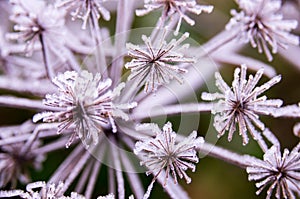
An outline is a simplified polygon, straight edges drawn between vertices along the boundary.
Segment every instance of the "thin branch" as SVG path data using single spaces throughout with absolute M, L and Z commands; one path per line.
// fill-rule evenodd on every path
M 202 158 L 206 156 L 207 155 L 229 163 L 237 166 L 244 169 L 244 167 L 245 169 L 248 165 L 245 158 L 247 156 L 243 155 L 240 155 L 231 151 L 222 148 L 206 142 L 198 146 L 197 150 L 200 152 Z
M 138 173 L 137 169 L 135 169 L 133 164 L 131 160 L 130 162 L 130 157 L 128 157 L 125 153 L 124 155 L 120 155 L 122 162 L 126 171 L 127 172 L 125 172 L 129 180 L 128 180 L 130 184 L 132 190 L 136 197 L 137 198 L 143 198 L 144 190 L 141 180 L 138 175 L 137 173 Z M 124 136 L 122 137 L 125 144 L 133 151 L 134 146 L 134 142 L 126 136 L 126 137 Z
M 191 113 L 206 112 L 210 112 L 213 106 L 213 103 L 194 103 L 190 104 L 183 104 L 169 105 L 157 108 L 151 109 L 151 112 L 143 111 L 138 112 L 134 112 L 131 117 L 134 120 L 139 120 L 147 118 L 157 117 L 158 116 L 171 115 L 183 113 Z
M 238 34 L 238 30 L 236 29 L 234 29 L 230 31 L 226 30 L 224 30 L 218 34 L 214 37 L 210 39 L 207 43 L 203 44 L 200 48 L 202 48 L 204 53 L 200 56 L 206 56 L 210 54 L 212 54 L 219 49 L 225 47 L 227 43 L 231 42 L 237 35 Z
M 90 199 L 92 196 L 93 191 L 96 183 L 101 166 L 101 162 L 96 160 L 94 160 L 94 165 L 92 169 L 92 173 L 91 171 L 89 179 L 85 193 L 85 195 L 86 199 Z
M 74 190 L 79 193 L 82 193 L 85 185 L 86 185 L 86 184 L 88 180 L 89 174 L 90 174 L 92 170 L 93 162 L 91 161 L 89 161 L 83 170 L 83 173 L 82 173 Z
M 216 61 L 224 63 L 229 63 L 234 65 L 237 66 L 241 64 L 246 64 L 248 68 L 257 71 L 262 68 L 264 68 L 264 74 L 268 77 L 274 77 L 276 74 L 276 72 L 274 68 L 267 64 L 256 59 L 249 57 L 248 57 L 234 53 L 226 52 L 222 51 L 212 55 L 213 59 Z
M 72 169 L 70 169 L 70 166 L 74 166 L 78 163 L 73 161 L 76 160 L 78 160 L 78 156 L 79 157 L 83 154 L 85 150 L 82 145 L 78 145 L 72 152 L 64 161 L 64 162 L 60 164 L 60 166 L 56 169 L 55 173 L 51 176 L 48 182 L 52 182 L 56 183 L 60 180 L 64 180 L 64 177 L 67 177 L 69 173 Z
M 62 138 L 58 140 L 55 140 L 54 142 L 41 146 L 43 147 L 37 148 L 32 150 L 33 153 L 37 155 L 40 154 L 46 154 L 50 152 L 52 152 L 56 150 L 65 148 L 65 144 L 66 144 L 69 138 Z
M 128 33 L 124 33 L 130 29 L 131 24 L 133 20 L 133 15 L 130 13 L 133 13 L 133 1 L 131 0 L 119 0 L 118 2 L 117 15 L 115 44 L 114 45 L 116 50 L 114 55 L 112 64 L 111 69 L 111 77 L 113 78 L 114 84 L 115 86 L 120 81 L 124 64 L 124 56 L 126 51 L 124 48 L 126 42 L 128 38 Z
M 124 199 L 125 197 L 125 190 L 124 179 L 121 168 L 121 164 L 119 155 L 120 155 L 117 147 L 115 147 L 115 145 L 116 144 L 111 144 L 111 148 L 112 156 L 114 164 L 116 176 L 117 177 L 118 195 L 119 197 L 117 198 Z M 112 139 L 114 143 L 117 141 L 114 139 Z
M 91 12 L 90 16 L 89 25 L 91 34 L 94 41 L 95 48 L 96 50 L 95 54 L 96 64 L 96 70 L 93 72 L 100 72 L 100 73 L 105 79 L 107 76 L 107 67 L 106 58 L 104 50 L 100 45 L 101 45 L 101 42 L 103 42 L 101 34 L 101 29 L 100 29 L 98 20 L 97 16 L 95 16 L 94 12 Z
M 48 78 L 51 80 L 55 75 L 53 74 L 55 74 L 53 70 L 50 66 L 48 62 L 48 59 L 46 51 L 46 45 L 42 34 L 39 35 L 39 41 L 40 39 L 42 53 L 44 65 L 45 65 L 45 68 L 47 72 Z
M 51 107 L 49 107 L 45 105 L 43 105 L 41 100 L 33 100 L 25 98 L 21 98 L 10 96 L 0 96 L 0 106 L 7 107 L 24 109 L 41 110 L 58 111 L 59 109 Z
M 88 151 L 87 150 L 84 154 L 73 169 L 72 168 L 72 172 L 68 176 L 64 183 L 64 187 L 60 190 L 61 195 L 62 194 L 67 191 L 67 190 L 72 183 L 79 174 L 87 162 L 90 157 L 91 157 Z
M 114 195 L 116 194 L 116 190 L 115 185 L 116 187 L 115 182 L 115 174 L 114 170 L 110 167 L 108 169 L 108 176 L 109 184 L 108 182 L 109 189 L 108 187 L 109 193 L 115 194 Z
M 176 199 L 188 199 L 189 197 L 187 193 L 184 190 L 179 184 L 174 184 L 174 179 L 171 177 L 169 177 L 167 183 L 167 184 L 164 188 L 168 194 L 169 194 L 171 198 Z M 157 177 L 157 181 L 163 186 L 165 182 L 165 178 L 164 176 L 166 175 L 164 170 L 162 170 L 162 173 Z
M 18 78 L 1 76 L 0 79 L 0 89 L 2 90 L 6 90 L 24 94 L 31 94 L 36 96 L 40 96 L 44 97 L 47 93 L 53 93 L 55 92 L 55 88 L 51 83 L 49 80 L 23 80 Z

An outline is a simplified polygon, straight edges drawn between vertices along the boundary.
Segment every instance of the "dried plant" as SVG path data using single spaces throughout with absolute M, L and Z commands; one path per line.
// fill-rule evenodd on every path
M 256 181 L 257 195 L 263 195 L 267 198 L 300 198 L 300 169 L 299 142 L 290 152 L 286 148 L 281 155 L 281 147 L 285 145 L 271 123 L 266 121 L 264 116 L 275 118 L 289 117 L 295 119 L 294 135 L 299 137 L 299 127 L 300 109 L 297 103 L 286 105 L 284 95 L 271 99 L 267 96 L 271 87 L 276 87 L 285 76 L 276 75 L 277 60 L 273 54 L 278 53 L 300 71 L 299 52 L 299 2 L 274 0 L 235 0 L 240 10 L 231 10 L 232 18 L 223 24 L 222 31 L 213 37 L 205 35 L 206 28 L 214 28 L 202 26 L 203 19 L 201 13 L 205 15 L 213 12 L 214 6 L 192 0 L 59 0 L 1 0 L 0 5 L 0 91 L 0 105 L 5 108 L 10 107 L 17 111 L 23 109 L 30 111 L 31 115 L 22 117 L 23 122 L 0 126 L 0 198 L 41 198 L 76 199 L 153 198 L 158 197 L 151 192 L 156 189 L 155 184 L 159 183 L 170 198 L 184 199 L 190 196 L 182 187 L 179 178 L 190 184 L 195 172 L 205 172 L 205 168 L 197 166 L 201 157 L 210 156 L 237 166 L 247 173 L 249 181 Z M 248 147 L 243 153 L 216 143 L 226 133 L 229 142 L 237 134 L 241 135 L 244 146 L 254 141 L 261 154 L 254 155 Z M 199 125 L 199 115 L 211 112 L 214 121 L 206 133 Z M 243 54 L 248 42 L 268 59 L 263 56 L 247 56 Z M 155 27 L 136 29 L 142 27 L 148 16 L 154 16 L 159 12 L 159 17 L 151 19 L 156 23 Z M 235 66 L 232 83 L 228 83 L 226 73 L 228 65 Z M 216 81 L 214 86 L 208 85 L 208 92 L 199 93 L 214 73 Z M 11 120 L 1 113 L 1 121 L 8 124 Z M 193 41 L 196 32 L 203 40 Z M 53 156 L 60 157 L 52 167 Z M 194 114 L 192 119 L 183 119 L 188 114 Z M 51 176 L 44 174 L 45 170 L 51 172 Z M 223 11 L 216 9 L 216 16 Z M 286 14 L 286 9 L 295 10 Z M 218 20 L 214 16 L 208 15 L 213 20 Z M 175 115 L 181 115 L 180 120 L 176 119 Z M 164 121 L 157 120 L 164 117 Z

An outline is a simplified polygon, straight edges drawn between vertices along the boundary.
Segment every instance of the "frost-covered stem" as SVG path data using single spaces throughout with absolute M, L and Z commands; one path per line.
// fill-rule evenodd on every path
M 32 69 L 30 70 L 36 69 L 41 67 L 39 62 L 37 62 L 27 58 L 21 57 L 11 56 L 9 55 L 5 57 L 5 60 L 8 62 L 21 67 L 26 67 L 26 69 Z M 40 71 L 41 75 L 45 75 L 44 71 L 40 70 L 42 71 Z M 21 51 L 24 52 L 24 51 L 25 50 Z
M 92 163 L 94 162 L 90 161 L 89 161 L 86 166 L 83 170 L 83 172 L 80 177 L 76 186 L 74 190 L 79 193 L 82 193 L 87 181 L 93 165 Z
M 68 167 L 70 171 L 70 165 L 75 165 L 74 160 L 77 160 L 79 156 L 80 158 L 81 156 L 85 149 L 84 149 L 82 145 L 78 145 L 72 152 L 64 161 L 64 162 L 60 164 L 60 165 L 56 170 L 55 172 L 51 177 L 49 181 L 49 182 L 53 182 L 56 183 L 60 180 L 63 180 L 63 176 L 64 178 L 68 173 L 69 175 Z
M 89 180 L 87 186 L 85 193 L 85 195 L 86 199 L 90 199 L 92 197 L 92 193 L 94 189 L 98 176 L 101 166 L 101 162 L 96 160 L 94 160 L 94 167 L 92 168 L 92 172 L 91 172 Z
M 60 194 L 61 194 L 65 193 L 74 180 L 79 174 L 84 166 L 87 162 L 90 156 L 89 152 L 86 151 L 74 168 L 73 168 L 71 173 L 70 174 L 64 182 L 64 187 L 60 190 Z
M 68 50 L 64 50 L 65 53 L 68 60 L 69 61 L 67 61 L 69 65 L 70 65 L 72 69 L 78 72 L 79 72 L 81 68 L 80 67 L 80 66 L 77 61 L 75 56 Z
M 15 143 L 22 142 L 28 139 L 29 135 L 25 134 L 25 135 L 18 136 L 14 136 L 9 138 L 3 139 L 0 140 L 0 146 L 7 145 Z
M 108 170 L 108 171 L 109 187 L 108 189 L 110 194 L 111 193 L 116 194 L 115 183 L 115 173 L 113 169 L 109 167 Z
M 127 177 L 131 186 L 130 186 L 133 191 L 134 195 L 135 193 L 136 198 L 142 198 L 143 196 L 144 190 L 139 177 L 136 173 L 132 172 L 126 172 Z M 134 169 L 128 158 L 121 155 L 122 162 L 126 171 L 133 171 Z
M 203 55 L 201 56 L 206 56 L 213 53 L 219 49 L 220 48 L 224 47 L 225 45 L 226 44 L 233 40 L 237 35 L 238 33 L 238 29 L 234 29 L 229 31 L 225 30 L 224 30 L 212 38 L 207 42 L 200 47 L 202 50 L 203 48 Z
M 137 130 L 124 126 L 122 126 L 122 132 L 128 136 L 134 139 L 139 140 L 146 139 L 150 137 L 148 136 L 153 136 L 153 134 L 149 134 L 148 132 L 142 131 L 144 132 L 139 131 L 135 131 Z M 132 125 L 133 127 L 134 128 L 134 124 Z
M 300 64 L 299 59 L 300 51 L 300 47 L 298 46 L 291 45 L 287 48 L 289 49 L 285 49 L 279 48 L 279 52 L 281 56 L 282 55 L 286 60 L 292 64 L 292 66 L 296 67 L 299 71 L 300 69 Z
M 86 188 L 85 195 L 86 198 L 89 199 L 93 196 L 92 195 L 95 185 L 97 178 L 98 178 L 101 167 L 102 160 L 106 150 L 106 145 L 102 144 L 98 144 L 100 145 L 95 146 L 95 148 L 91 149 L 89 153 L 94 153 L 91 151 L 101 151 L 100 155 L 96 157 L 98 158 L 97 159 L 93 159 L 93 167 L 91 171 L 89 176 L 89 180 Z
M 115 49 L 116 49 L 111 68 L 111 76 L 114 82 L 113 84 L 116 85 L 118 84 L 121 78 L 122 72 L 122 70 L 124 66 L 124 47 L 126 43 L 129 34 L 124 31 L 128 31 L 133 20 L 132 11 L 133 6 L 132 5 L 132 0 L 119 0 L 118 2 L 117 15 L 115 39 L 115 45 L 114 43 Z
M 161 40 L 160 39 L 158 36 L 160 35 L 159 33 L 162 29 L 166 28 L 168 30 L 166 34 L 166 37 L 176 25 L 179 18 L 179 16 L 177 15 L 175 16 L 173 16 L 172 20 L 168 21 L 167 25 L 166 22 L 165 17 L 162 16 L 158 21 L 155 27 L 152 31 L 150 37 L 154 45 Z
M 152 31 L 150 37 L 151 38 L 153 39 L 156 38 L 159 31 L 159 30 L 163 28 L 163 25 L 165 22 L 164 18 L 160 17 Z
M 182 113 L 186 113 L 205 112 L 210 112 L 213 106 L 213 103 L 193 103 L 191 104 L 184 104 L 168 105 L 154 109 L 151 109 L 151 112 L 144 111 L 134 112 L 131 118 L 136 120 L 154 117 L 165 115 L 170 115 Z
M 55 76 L 54 72 L 50 66 L 48 62 L 47 54 L 46 52 L 46 48 L 43 36 L 40 33 L 39 38 L 41 44 L 41 48 L 43 59 L 44 64 L 46 69 L 47 75 L 50 80 Z
M 60 109 L 44 106 L 41 101 L 28 99 L 26 98 L 21 98 L 10 96 L 0 96 L 0 106 L 10 107 L 15 108 L 25 109 L 42 110 L 56 111 Z
M 23 146 L 20 152 L 20 155 L 24 155 L 30 151 L 30 149 L 33 143 L 37 138 L 39 133 L 40 133 L 40 128 L 37 128 L 41 126 L 39 126 L 36 128 L 35 128 L 33 132 L 29 137 L 26 142 Z
M 119 156 L 120 156 L 118 149 L 115 144 L 116 144 L 116 140 L 112 137 L 112 140 L 114 144 L 110 144 L 112 145 L 111 148 L 112 156 L 115 169 L 116 177 L 117 178 L 118 194 L 119 197 L 117 198 L 124 199 L 125 197 L 125 190 L 124 179 L 122 174 L 120 158 Z
M 30 134 L 25 134 L 23 135 L 13 136 L 8 138 L 2 139 L 0 141 L 0 146 L 5 145 L 13 144 L 14 143 L 23 142 L 27 140 L 28 140 L 28 138 L 32 135 Z M 37 136 L 40 138 L 44 138 L 54 136 L 58 135 L 57 134 L 56 130 L 52 132 L 42 132 Z M 51 124 L 51 125 L 55 126 L 52 124 Z M 28 131 L 28 129 L 25 130 Z M 45 124 L 40 124 L 43 125 Z M 55 128 L 57 127 L 52 127 Z
M 142 198 L 144 193 L 144 189 L 141 180 L 137 174 L 138 172 L 134 167 L 132 163 L 133 162 L 130 162 L 131 157 L 127 157 L 125 154 L 120 156 L 123 164 L 122 164 L 126 170 L 127 171 L 126 174 L 129 180 L 130 185 L 132 190 L 136 197 L 137 198 Z M 122 140 L 129 148 L 132 152 L 134 150 L 135 144 L 133 140 L 127 136 L 122 136 Z
M 174 184 L 174 181 L 172 177 L 169 177 L 167 185 L 164 188 L 168 194 L 169 194 L 171 198 L 176 199 L 189 199 L 189 197 L 187 193 L 184 190 L 179 184 Z M 164 185 L 165 181 L 164 175 L 165 176 L 164 169 L 161 174 L 157 177 L 157 181 L 162 185 Z
M 60 149 L 65 148 L 65 144 L 68 140 L 68 138 L 63 138 L 59 140 L 56 140 L 53 142 L 49 144 L 47 144 L 39 148 L 33 150 L 33 153 L 37 155 L 40 154 L 46 154 L 53 151 Z
M 248 165 L 245 158 L 246 156 L 235 153 L 226 149 L 224 149 L 215 145 L 206 142 L 198 146 L 197 150 L 199 151 L 202 157 L 204 157 L 207 155 L 224 161 L 242 168 L 245 169 Z
M 26 93 L 44 97 L 47 93 L 53 93 L 56 91 L 55 90 L 51 83 L 47 80 L 34 80 L 29 83 L 31 84 L 28 84 L 28 80 L 22 80 L 18 78 L 7 77 L 1 76 L 0 79 L 0 89 L 2 90 L 6 90 L 15 92 L 20 93 Z
M 12 44 L 5 46 L 5 53 L 8 54 L 20 54 L 25 52 L 28 47 L 27 43 L 22 44 L 20 43 L 16 44 Z M 41 49 L 41 44 L 37 42 L 35 44 L 34 42 L 32 49 L 34 50 L 32 51 L 37 51 Z
M 126 102 L 127 104 L 127 102 L 132 100 L 139 90 L 140 87 L 138 81 L 130 80 L 126 83 L 126 85 L 122 92 L 123 94 L 122 93 L 122 97 L 121 101 L 123 102 Z
M 235 65 L 239 65 L 242 63 L 247 65 L 247 67 L 253 70 L 257 71 L 262 68 L 264 68 L 264 75 L 265 75 L 270 78 L 275 76 L 276 75 L 276 71 L 274 68 L 267 64 L 263 62 L 253 58 L 244 56 L 234 53 L 230 53 L 226 52 L 226 53 L 222 51 L 222 52 L 215 54 L 211 55 L 215 62 L 216 61 L 225 63 L 229 63 Z
M 104 41 L 102 41 L 101 31 L 98 22 L 97 16 L 95 16 L 94 12 L 91 12 L 90 16 L 89 25 L 91 34 L 94 41 L 95 48 L 96 50 L 95 55 L 96 67 L 96 71 L 91 71 L 94 72 L 99 72 L 105 79 L 107 76 L 107 69 L 106 58 L 105 53 L 103 47 L 99 44 Z

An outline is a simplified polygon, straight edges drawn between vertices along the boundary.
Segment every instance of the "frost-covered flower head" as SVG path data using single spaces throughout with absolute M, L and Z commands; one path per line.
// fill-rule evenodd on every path
M 64 25 L 65 21 L 64 19 L 65 13 L 61 10 L 55 9 L 53 5 L 47 5 L 45 1 L 35 0 L 25 1 L 27 0 L 9 0 L 13 5 L 13 13 L 10 18 L 17 25 L 14 25 L 14 30 L 17 32 L 8 33 L 7 35 L 8 39 L 17 40 L 21 42 L 27 42 L 28 45 L 27 48 L 28 53 L 31 53 L 36 42 L 40 42 L 44 45 L 52 45 L 63 42 Z
M 280 14 L 281 0 L 236 0 L 239 6 L 242 10 L 238 13 L 236 10 L 232 10 L 231 13 L 233 17 L 227 25 L 226 29 L 239 28 L 239 37 L 246 42 L 250 42 L 253 48 L 257 48 L 260 53 L 264 52 L 266 55 L 269 61 L 272 61 L 272 56 L 269 48 L 271 48 L 273 53 L 277 53 L 278 47 L 287 48 L 288 44 L 299 45 L 299 37 L 289 32 L 297 27 L 297 20 L 284 20 L 282 14 Z
M 197 138 L 197 132 L 193 131 L 188 137 L 176 144 L 176 133 L 172 129 L 172 124 L 169 122 L 164 125 L 161 131 L 157 125 L 152 124 L 153 130 L 156 134 L 156 138 L 146 139 L 142 141 L 138 141 L 135 146 L 134 153 L 139 156 L 141 160 L 140 164 L 146 166 L 148 170 L 147 175 L 152 174 L 155 176 L 146 194 L 146 199 L 152 188 L 154 182 L 159 175 L 164 173 L 164 169 L 166 168 L 164 185 L 165 186 L 170 175 L 174 178 L 174 183 L 177 183 L 177 174 L 181 179 L 184 178 L 188 184 L 191 182 L 191 178 L 186 174 L 186 170 L 190 169 L 194 172 L 196 168 L 195 163 L 198 163 L 199 159 L 198 159 L 196 151 L 196 147 L 200 144 L 204 142 L 203 138 Z M 139 130 L 141 130 L 151 124 L 144 124 L 139 127 Z
M 154 47 L 150 37 L 143 35 L 142 39 L 146 45 L 146 48 L 141 48 L 140 46 L 134 45 L 130 43 L 127 44 L 128 52 L 129 56 L 133 58 L 130 62 L 126 63 L 125 67 L 131 70 L 131 73 L 128 79 L 135 79 L 139 85 L 145 84 L 144 91 L 147 93 L 156 91 L 159 86 L 167 83 L 174 78 L 180 83 L 184 82 L 180 74 L 188 72 L 185 68 L 181 68 L 176 64 L 189 63 L 194 63 L 194 59 L 186 57 L 181 51 L 189 47 L 188 44 L 180 46 L 180 45 L 185 39 L 189 37 L 188 33 L 183 34 L 178 40 L 173 39 L 168 45 L 165 40 L 165 36 L 166 32 L 164 30 L 160 43 Z
M 0 191 L 0 197 L 7 197 L 5 198 L 19 196 L 20 198 L 29 199 L 80 199 L 85 199 L 85 197 L 75 192 L 72 192 L 70 196 L 64 196 L 62 192 L 60 191 L 64 188 L 64 183 L 60 181 L 57 185 L 53 183 L 46 184 L 46 182 L 40 181 L 37 182 L 29 183 L 26 187 L 26 191 L 19 190 L 5 191 Z
M 35 116 L 34 121 L 37 121 L 41 119 L 45 122 L 59 122 L 58 133 L 60 133 L 72 126 L 75 125 L 75 131 L 66 145 L 68 147 L 73 141 L 77 137 L 81 138 L 85 144 L 89 145 L 89 142 L 98 143 L 98 134 L 103 132 L 103 128 L 107 128 L 110 123 L 113 132 L 117 131 L 115 123 L 113 118 L 115 106 L 113 102 L 114 95 L 110 88 L 112 81 L 108 79 L 102 81 L 99 72 L 95 75 L 86 71 L 82 71 L 79 75 L 76 71 L 68 71 L 63 74 L 58 75 L 52 82 L 58 87 L 58 93 L 46 95 L 46 99 L 44 100 L 44 104 L 51 107 L 57 108 L 57 111 L 53 112 L 46 112 Z
M 297 145 L 290 153 L 288 149 L 285 149 L 282 155 L 278 146 L 274 146 L 269 149 L 264 155 L 263 160 L 250 158 L 249 161 L 250 166 L 247 167 L 247 172 L 249 175 L 248 179 L 251 181 L 257 181 L 256 186 L 259 190 L 255 193 L 258 195 L 265 189 L 267 189 L 267 199 L 271 198 L 274 192 L 277 199 L 283 198 L 287 198 L 291 199 L 295 198 L 293 191 L 299 194 L 300 192 L 300 160 L 299 145 Z
M 213 6 L 209 5 L 198 5 L 196 1 L 194 0 L 144 0 L 145 4 L 144 7 L 146 8 L 136 10 L 136 15 L 139 16 L 143 16 L 153 11 L 154 10 L 161 8 L 163 9 L 161 18 L 159 19 L 163 22 L 169 18 L 171 18 L 175 15 L 179 15 L 179 19 L 175 33 L 179 33 L 177 32 L 179 31 L 181 24 L 183 18 L 189 25 L 193 26 L 196 22 L 184 13 L 186 12 L 190 12 L 198 15 L 202 13 L 202 12 L 211 13 L 213 9 Z
M 234 72 L 234 79 L 232 83 L 232 87 L 228 86 L 222 78 L 220 74 L 217 71 L 215 75 L 216 81 L 216 85 L 220 91 L 220 93 L 202 93 L 202 99 L 210 101 L 217 101 L 212 111 L 215 116 L 214 121 L 214 125 L 218 133 L 218 138 L 224 135 L 226 131 L 229 131 L 228 137 L 228 141 L 231 141 L 237 125 L 239 126 L 239 134 L 242 136 L 244 145 L 248 143 L 249 139 L 248 140 L 247 130 L 252 136 L 256 140 L 265 146 L 260 147 L 267 148 L 263 142 L 260 133 L 256 130 L 255 126 L 259 128 L 261 131 L 265 131 L 265 126 L 259 119 L 259 114 L 268 115 L 272 115 L 282 104 L 282 100 L 276 99 L 269 99 L 265 96 L 259 96 L 281 80 L 281 75 L 277 76 L 260 86 L 256 86 L 263 74 L 263 69 L 260 69 L 254 76 L 250 75 L 247 80 L 246 75 L 247 69 L 246 65 L 241 65 L 241 68 L 236 68 Z
M 58 7 L 64 7 L 69 10 L 74 10 L 70 13 L 74 20 L 76 18 L 83 20 L 82 28 L 85 29 L 89 18 L 94 18 L 96 22 L 101 16 L 102 16 L 104 20 L 109 21 L 110 19 L 110 14 L 108 10 L 104 7 L 101 4 L 107 0 L 59 0 L 57 4 Z
M 27 128 L 28 132 L 26 133 L 22 132 L 18 128 L 15 133 L 14 131 L 8 132 L 0 132 L 0 141 L 2 144 L 0 147 L 0 188 L 2 188 L 9 184 L 11 187 L 15 187 L 17 184 L 17 180 L 23 183 L 27 183 L 30 181 L 29 168 L 30 167 L 37 169 L 41 169 L 42 163 L 45 158 L 44 154 L 37 154 L 33 151 L 41 145 L 40 141 L 36 140 L 30 143 L 26 143 L 26 141 L 21 141 L 10 144 L 5 144 L 8 140 L 12 140 L 18 136 L 29 136 L 32 132 L 31 125 L 28 125 L 28 123 L 24 123 L 23 127 Z
M 100 196 L 96 199 L 115 199 L 115 198 L 114 194 L 109 194 L 105 196 Z

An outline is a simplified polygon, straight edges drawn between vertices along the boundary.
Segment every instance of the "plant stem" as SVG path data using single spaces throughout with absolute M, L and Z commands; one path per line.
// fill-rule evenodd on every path
M 51 80 L 55 76 L 54 73 L 53 69 L 49 67 L 51 66 L 49 65 L 47 56 L 45 43 L 44 38 L 42 34 L 41 35 L 40 33 L 39 38 L 41 44 L 43 60 L 46 70 L 48 78 Z
M 200 153 L 202 158 L 206 156 L 207 155 L 213 157 L 217 159 L 222 160 L 229 163 L 237 166 L 244 169 L 248 166 L 245 156 L 246 155 L 241 155 L 214 145 L 204 142 L 206 143 L 201 144 L 197 149 Z
M 0 76 L 0 89 L 2 90 L 6 90 L 24 94 L 32 94 L 32 95 L 44 97 L 47 93 L 54 93 L 55 91 L 55 89 L 53 85 L 47 80 L 36 80 L 30 81 L 30 84 L 28 84 L 28 80 L 24 80 L 17 78 Z
M 124 31 L 128 31 L 133 20 L 133 16 L 128 13 L 134 12 L 133 11 L 133 4 L 131 0 L 119 0 L 118 4 L 117 13 L 116 32 L 115 43 L 114 45 L 116 50 L 114 55 L 113 57 L 113 61 L 111 67 L 111 76 L 113 79 L 113 83 L 115 87 L 119 82 L 120 82 L 124 65 L 124 58 L 125 54 L 127 54 L 125 49 L 124 48 L 126 42 L 128 38 L 128 33 Z
M 232 29 L 231 31 L 225 30 L 224 30 L 220 33 L 215 36 L 206 43 L 201 46 L 200 48 L 202 48 L 204 53 L 200 56 L 202 57 L 206 56 L 210 54 L 212 54 L 216 51 L 221 48 L 226 44 L 233 40 L 237 35 L 238 33 L 238 29 Z
M 183 104 L 169 105 L 161 107 L 155 109 L 151 109 L 151 113 L 146 111 L 144 111 L 134 112 L 131 117 L 131 118 L 135 120 L 139 120 L 147 118 L 155 117 L 160 116 L 173 114 L 188 113 L 208 112 L 210 112 L 212 108 L 213 104 L 214 103 L 193 103 L 189 104 Z
M 0 96 L 0 106 L 8 107 L 25 109 L 42 110 L 57 111 L 61 110 L 61 109 L 47 106 L 42 104 L 43 103 L 39 100 L 33 100 L 25 98 L 21 98 L 10 96 Z
M 99 23 L 98 20 L 97 16 L 95 16 L 94 12 L 91 12 L 90 16 L 89 25 L 91 34 L 94 41 L 94 46 L 96 50 L 95 54 L 96 68 L 93 72 L 99 72 L 105 79 L 107 76 L 107 66 L 105 53 L 103 47 L 100 45 L 103 44 L 103 43 L 101 35 L 101 30 L 98 23 Z

